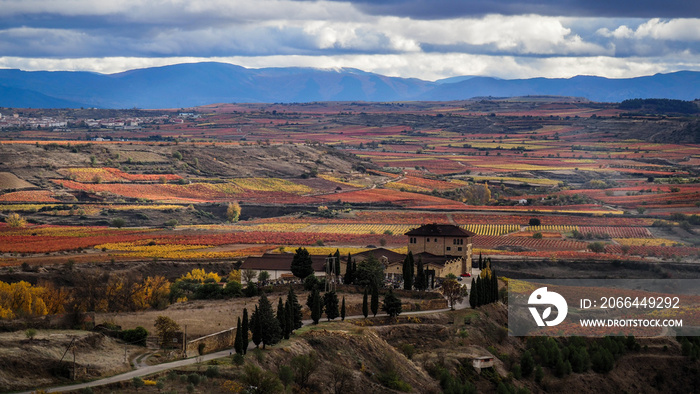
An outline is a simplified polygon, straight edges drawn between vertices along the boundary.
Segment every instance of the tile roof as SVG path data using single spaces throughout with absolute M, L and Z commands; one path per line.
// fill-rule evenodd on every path
M 421 236 L 454 237 L 472 237 L 476 235 L 475 233 L 461 228 L 459 226 L 446 224 L 437 224 L 433 223 L 433 224 L 422 225 L 421 227 L 409 231 L 404 235 L 413 236 Z

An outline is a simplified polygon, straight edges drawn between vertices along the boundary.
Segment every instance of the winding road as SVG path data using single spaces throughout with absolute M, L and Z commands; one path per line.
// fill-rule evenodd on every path
M 132 380 L 135 377 L 144 377 L 156 373 L 176 368 L 230 356 L 232 355 L 232 350 L 225 350 L 200 356 L 154 365 L 147 365 L 146 362 L 149 353 L 138 356 L 134 361 L 135 369 L 125 373 L 84 383 L 48 388 L 44 388 L 43 391 L 48 393 L 80 390 L 86 388 L 100 386 L 119 382 Z M 402 313 L 401 316 L 410 315 L 418 315 L 445 312 L 450 311 L 450 308 L 443 309 L 409 312 Z M 470 306 L 466 297 L 463 301 L 455 305 L 455 310 L 464 309 Z M 346 316 L 346 320 L 360 319 L 365 317 L 362 315 L 356 315 L 352 316 Z M 312 325 L 312 320 L 303 320 L 303 326 Z M 20 394 L 29 394 L 36 393 L 36 391 L 25 391 Z M 384 317 L 389 316 L 386 314 L 377 314 L 377 317 Z M 251 341 L 248 348 L 253 350 L 254 346 Z M 332 322 L 321 322 L 318 324 L 327 324 Z

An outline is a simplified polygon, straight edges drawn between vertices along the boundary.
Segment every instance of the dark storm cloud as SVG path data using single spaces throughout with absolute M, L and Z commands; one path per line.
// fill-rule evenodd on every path
M 700 17 L 700 1 L 694 0 L 669 0 L 665 1 L 651 0 L 618 0 L 614 1 L 592 0 L 556 0 L 534 1 L 510 0 L 500 1 L 478 0 L 352 0 L 351 2 L 364 12 L 374 15 L 389 15 L 407 17 L 418 19 L 438 19 L 477 16 L 488 14 L 517 15 L 532 14 L 551 16 L 592 17 L 676 18 L 681 17 Z

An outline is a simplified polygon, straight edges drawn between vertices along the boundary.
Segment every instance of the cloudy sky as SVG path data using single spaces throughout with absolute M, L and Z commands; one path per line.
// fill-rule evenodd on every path
M 0 0 L 0 68 L 17 68 L 25 70 L 82 70 L 110 73 L 131 69 L 187 62 L 220 61 L 252 68 L 297 66 L 322 68 L 351 67 L 392 76 L 412 77 L 430 80 L 462 75 L 484 75 L 504 78 L 567 77 L 584 74 L 620 78 L 683 70 L 700 70 L 700 0 L 504 0 L 366 0 L 342 1 L 262 0 Z

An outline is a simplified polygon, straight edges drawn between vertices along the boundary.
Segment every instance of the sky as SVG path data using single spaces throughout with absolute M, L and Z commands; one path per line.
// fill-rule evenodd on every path
M 578 75 L 595 75 L 613 78 L 625 78 L 684 70 L 700 71 L 700 0 L 503 0 L 366 0 L 344 1 L 258 0 L 0 0 L 0 67 L 27 70 L 61 70 L 112 73 L 133 69 L 189 62 L 219 61 L 251 68 L 276 67 L 354 68 L 391 76 L 431 80 L 464 75 L 483 75 L 509 79 L 541 77 L 566 78 Z

